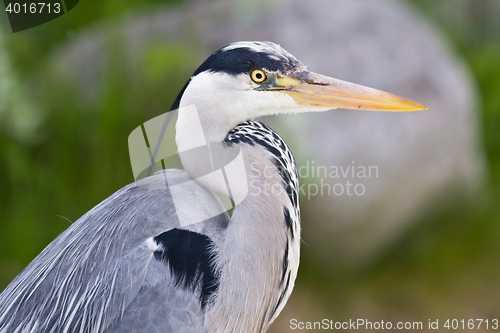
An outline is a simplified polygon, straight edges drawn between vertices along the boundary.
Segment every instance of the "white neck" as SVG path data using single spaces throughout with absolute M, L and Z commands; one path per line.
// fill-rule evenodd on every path
M 207 310 L 206 319 L 210 333 L 232 333 L 237 332 L 262 333 L 282 309 L 292 290 L 298 268 L 300 231 L 298 212 L 293 208 L 288 195 L 283 187 L 280 174 L 271 159 L 273 155 L 261 145 L 232 144 L 240 149 L 239 160 L 224 167 L 224 172 L 215 168 L 210 175 L 199 177 L 201 168 L 210 163 L 214 164 L 213 159 L 201 162 L 198 157 L 186 158 L 180 153 L 182 163 L 187 173 L 204 187 L 217 193 L 231 194 L 236 204 L 232 217 L 223 238 L 215 244 L 215 251 L 218 258 L 220 277 L 219 291 L 214 295 L 214 305 Z M 262 92 L 244 90 L 235 80 L 226 74 L 209 74 L 201 73 L 191 80 L 181 100 L 176 127 L 176 142 L 180 152 L 199 147 L 203 148 L 210 143 L 222 143 L 230 131 L 245 120 L 272 113 L 265 111 L 270 99 L 258 99 Z M 281 110 L 293 106 L 288 97 L 272 94 L 274 110 Z M 286 206 L 295 222 L 294 238 L 290 236 L 284 216 Z M 288 286 L 284 294 L 286 280 L 282 282 L 285 265 L 287 269 Z M 228 192 L 228 182 L 232 193 Z M 223 150 L 230 147 L 222 145 Z M 228 79 L 233 81 L 227 86 Z

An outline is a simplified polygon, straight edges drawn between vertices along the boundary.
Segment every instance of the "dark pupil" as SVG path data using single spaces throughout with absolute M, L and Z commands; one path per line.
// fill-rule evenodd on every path
M 262 78 L 262 74 L 261 73 L 257 73 L 256 76 L 256 78 L 260 80 Z

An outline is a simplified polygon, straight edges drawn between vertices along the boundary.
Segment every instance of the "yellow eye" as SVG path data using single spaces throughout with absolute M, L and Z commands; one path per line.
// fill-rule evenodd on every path
M 264 71 L 260 70 L 261 69 L 257 69 L 252 71 L 251 76 L 252 80 L 257 83 L 261 83 L 266 80 L 267 77 Z

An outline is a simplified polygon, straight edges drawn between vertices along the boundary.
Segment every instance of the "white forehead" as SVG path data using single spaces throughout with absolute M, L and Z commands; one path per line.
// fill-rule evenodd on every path
M 222 51 L 227 51 L 235 49 L 244 48 L 248 49 L 255 52 L 260 52 L 269 54 L 270 57 L 276 59 L 274 60 L 279 60 L 285 58 L 290 58 L 296 60 L 294 56 L 280 46 L 280 45 L 270 42 L 248 41 L 239 42 L 233 43 L 223 48 Z

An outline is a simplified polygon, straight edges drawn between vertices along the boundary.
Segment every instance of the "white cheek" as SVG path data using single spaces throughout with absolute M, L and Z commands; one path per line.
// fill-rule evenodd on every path
M 253 90 L 244 94 L 244 98 L 240 103 L 240 108 L 245 110 L 249 118 L 254 118 L 262 116 L 287 112 L 287 110 L 296 109 L 299 105 L 292 97 L 284 93 L 280 93 L 275 91 L 259 91 Z
M 229 131 L 239 123 L 263 116 L 284 113 L 297 113 L 315 111 L 324 111 L 332 108 L 299 105 L 290 95 L 276 91 L 264 91 L 254 90 L 259 86 L 246 74 L 241 74 L 236 76 L 224 73 L 202 72 L 191 79 L 181 100 L 180 107 L 195 106 L 205 134 L 209 140 L 222 140 Z

